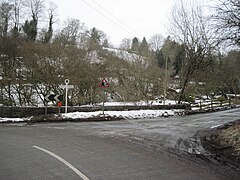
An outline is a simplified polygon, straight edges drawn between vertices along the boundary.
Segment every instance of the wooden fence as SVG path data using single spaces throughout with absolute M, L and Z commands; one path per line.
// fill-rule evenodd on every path
M 224 107 L 230 107 L 234 105 L 233 101 L 231 100 L 233 99 L 222 100 L 213 99 L 209 100 L 200 100 L 197 102 L 191 104 L 191 109 L 194 110 L 207 110 L 211 109 L 211 110 Z

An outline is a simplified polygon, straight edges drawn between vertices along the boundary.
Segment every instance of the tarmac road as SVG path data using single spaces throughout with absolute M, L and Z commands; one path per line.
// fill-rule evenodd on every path
M 240 113 L 239 109 L 234 109 L 226 111 L 206 114 L 179 117 L 174 117 L 154 119 L 129 120 L 112 122 L 67 123 L 37 124 L 28 126 L 24 124 L 4 124 L 0 125 L 0 180 L 6 180 L 45 179 L 105 179 L 161 179 L 165 180 L 172 179 L 180 180 L 193 179 L 197 180 L 200 179 L 238 179 L 234 175 L 230 177 L 226 174 L 222 174 L 212 169 L 205 164 L 202 166 L 190 164 L 179 159 L 167 155 L 167 153 L 153 153 L 140 146 L 134 146 L 131 141 L 136 141 L 140 142 L 146 147 L 150 141 L 156 144 L 160 147 L 173 147 L 179 138 L 185 138 L 189 137 L 201 129 L 207 128 L 235 120 L 240 117 Z

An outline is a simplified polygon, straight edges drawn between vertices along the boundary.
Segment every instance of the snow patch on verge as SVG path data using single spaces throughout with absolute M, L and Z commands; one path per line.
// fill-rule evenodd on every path
M 165 117 L 184 114 L 184 110 L 178 109 L 175 109 L 171 110 L 142 110 L 122 111 L 105 111 L 104 113 L 106 117 L 112 117 L 124 119 L 137 119 L 150 118 Z M 98 117 L 102 117 L 103 115 L 103 111 L 96 111 L 94 112 L 77 112 L 67 113 L 61 114 L 62 118 L 65 119 L 85 119 Z M 0 123 L 13 122 L 26 122 L 30 120 L 32 118 L 1 118 L 0 116 Z
M 151 118 L 162 117 L 162 116 L 166 117 L 175 115 L 178 111 L 179 112 L 183 110 L 133 110 L 131 111 L 105 111 L 104 113 L 106 116 L 117 117 L 125 119 L 134 119 Z M 81 119 L 94 117 L 102 115 L 103 112 L 101 111 L 97 111 L 95 112 L 76 112 L 64 114 L 62 114 L 62 117 L 65 118 L 77 119 L 77 118 Z
M 222 126 L 224 124 L 221 124 L 213 126 L 210 128 L 212 129 Z
M 0 123 L 9 122 L 23 122 L 27 120 L 23 118 L 1 118 L 0 116 Z

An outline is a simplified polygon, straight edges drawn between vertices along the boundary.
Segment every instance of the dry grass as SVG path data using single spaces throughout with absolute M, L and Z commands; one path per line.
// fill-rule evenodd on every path
M 239 156 L 240 156 L 240 124 L 236 124 L 236 125 L 228 127 L 228 128 L 220 130 L 219 132 L 218 139 L 221 144 L 224 145 L 233 147 L 234 151 L 232 155 Z

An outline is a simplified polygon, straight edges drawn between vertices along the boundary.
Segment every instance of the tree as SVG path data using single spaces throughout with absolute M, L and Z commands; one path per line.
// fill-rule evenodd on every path
M 0 63 L 2 80 L 0 81 L 1 85 L 5 92 L 4 95 L 6 97 L 7 101 L 7 105 L 16 105 L 15 101 L 14 100 L 14 96 L 13 85 L 22 83 L 22 79 L 19 75 L 19 71 L 21 68 L 22 63 L 21 60 L 20 49 L 18 48 L 20 44 L 17 43 L 15 39 L 8 37 L 6 38 L 0 37 L 0 55 L 1 53 L 0 59 Z
M 240 64 L 239 59 L 240 55 L 240 51 L 232 50 L 225 56 L 221 59 L 221 63 L 219 63 L 218 69 L 220 70 L 218 74 L 218 79 L 219 87 L 218 85 L 220 92 L 224 95 L 226 95 L 226 93 L 236 94 L 240 92 Z
M 100 45 L 100 35 L 97 29 L 95 27 L 93 28 L 92 29 L 90 33 L 90 48 L 93 49 L 97 49 Z
M 53 32 L 54 16 L 54 12 L 56 9 L 56 5 L 52 3 L 51 3 L 49 8 L 48 11 L 49 21 L 48 25 L 48 29 L 46 33 L 45 32 L 44 42 L 48 42 L 46 43 L 50 42 L 51 38 L 52 40 Z
M 44 5 L 44 0 L 30 0 L 26 1 L 28 7 L 29 7 L 31 14 L 31 20 L 26 20 L 24 26 L 23 25 L 23 30 L 27 36 L 28 39 L 34 41 L 36 40 L 38 32 L 38 27 L 39 19 L 43 13 L 44 11 L 45 6 Z
M 19 0 L 15 0 L 14 5 L 14 16 L 13 20 L 14 22 L 14 26 L 12 30 L 12 33 L 13 37 L 18 37 L 20 32 L 20 3 L 17 1 Z
M 8 33 L 10 21 L 12 15 L 13 5 L 9 3 L 1 2 L 0 7 L 0 36 L 6 37 Z
M 124 38 L 121 42 L 120 47 L 121 49 L 126 50 L 130 50 L 131 48 L 131 39 L 127 38 Z
M 215 22 L 216 34 L 219 34 L 219 38 L 220 42 L 226 42 L 226 41 L 230 43 L 230 45 L 236 45 L 240 46 L 240 4 L 239 0 L 218 0 L 218 5 L 214 6 L 215 11 L 213 15 L 212 15 Z
M 164 58 L 163 52 L 161 49 L 155 52 L 155 58 L 159 67 L 162 68 L 164 68 L 165 64 L 166 63 L 164 63 L 166 58 Z
M 89 37 L 90 35 L 89 40 L 89 46 L 90 50 L 97 50 L 101 48 L 102 46 L 106 46 L 104 47 L 108 46 L 108 42 L 106 36 L 106 35 L 103 31 L 99 30 L 98 29 L 94 27 L 94 28 L 91 29 L 89 35 L 90 33 Z
M 162 46 L 164 41 L 164 37 L 163 36 L 159 34 L 156 34 L 152 36 L 149 41 L 149 45 L 151 50 L 157 52 L 155 51 L 159 51 L 160 50 Z
M 61 43 L 63 45 L 73 45 L 77 46 L 78 39 L 79 39 L 81 35 L 81 31 L 83 26 L 78 19 L 68 19 L 65 21 L 65 25 L 64 27 L 55 37 L 54 41 L 57 42 Z
M 185 3 L 181 0 L 180 4 L 176 4 L 172 10 L 171 19 L 171 31 L 175 39 L 183 45 L 186 56 L 184 60 L 184 65 L 181 72 L 180 76 L 181 80 L 181 90 L 179 96 L 178 103 L 180 103 L 183 99 L 187 88 L 189 83 L 193 76 L 199 69 L 207 67 L 211 63 L 211 58 L 208 58 L 212 51 L 214 46 L 213 42 L 211 41 L 211 37 L 209 33 L 208 24 L 204 17 L 202 8 L 198 4 L 194 4 L 194 1 L 190 1 L 190 4 Z
M 165 40 L 162 46 L 161 51 L 161 52 L 163 55 L 162 59 L 159 59 L 159 63 L 163 66 L 161 67 L 165 67 L 166 62 L 166 58 L 168 60 L 167 65 L 168 63 L 168 69 L 172 70 L 172 76 L 179 75 L 181 71 L 183 65 L 183 61 L 185 57 L 185 53 L 184 46 L 181 45 L 177 42 L 173 40 L 172 40 L 170 36 L 168 36 Z
M 134 37 L 132 41 L 131 50 L 136 53 L 140 52 L 139 51 L 139 45 L 140 47 L 139 42 L 139 41 L 137 37 Z
M 29 21 L 27 20 L 26 20 L 23 27 L 23 30 L 26 35 L 27 39 L 30 40 L 35 41 L 36 39 L 37 33 L 37 29 L 36 22 L 34 22 L 34 20 Z
M 145 37 L 144 37 L 139 47 L 139 51 L 141 55 L 146 56 L 148 56 L 149 52 L 149 46 L 147 42 Z

